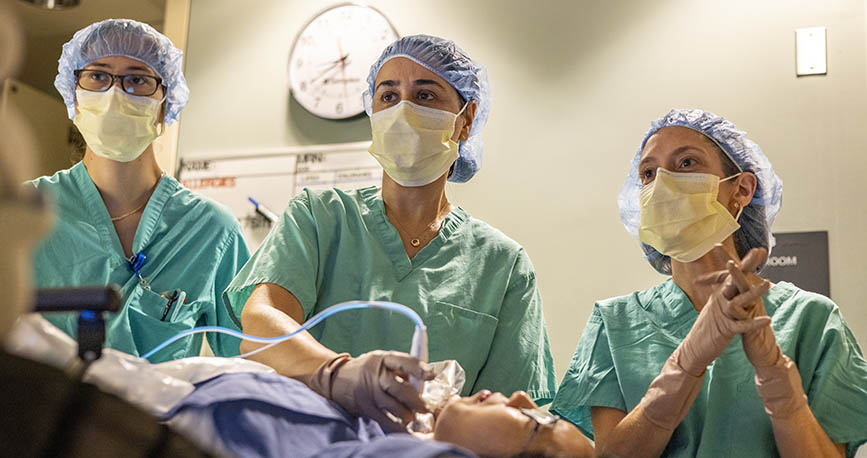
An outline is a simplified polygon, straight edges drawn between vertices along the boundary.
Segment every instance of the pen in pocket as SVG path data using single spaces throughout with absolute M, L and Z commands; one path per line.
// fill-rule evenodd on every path
M 171 296 L 168 296 L 168 293 L 163 293 L 163 296 L 167 298 L 168 301 L 165 307 L 161 318 L 159 319 L 164 322 L 169 315 L 172 308 L 175 304 L 183 304 L 185 297 L 185 292 L 178 290 L 174 290 Z

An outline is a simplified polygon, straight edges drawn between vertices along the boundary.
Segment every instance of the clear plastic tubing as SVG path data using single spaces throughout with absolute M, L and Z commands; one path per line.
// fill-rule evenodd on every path
M 241 358 L 246 358 L 279 344 L 311 328 L 322 321 L 335 314 L 343 311 L 370 308 L 377 308 L 399 313 L 404 315 L 411 319 L 415 325 L 410 352 L 411 355 L 424 362 L 428 362 L 428 342 L 426 328 L 420 316 L 413 310 L 401 304 L 383 301 L 351 301 L 334 305 L 318 313 L 308 320 L 296 331 L 281 336 L 271 337 L 260 337 L 248 335 L 231 329 L 215 326 L 197 327 L 178 333 L 142 356 L 143 359 L 148 359 L 169 345 L 182 338 L 199 333 L 213 332 L 227 334 L 243 340 L 268 344 L 257 349 L 239 356 Z M 420 389 L 420 383 L 416 380 L 411 381 Z

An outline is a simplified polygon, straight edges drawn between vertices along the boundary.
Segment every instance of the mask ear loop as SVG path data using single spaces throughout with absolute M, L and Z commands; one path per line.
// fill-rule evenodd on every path
M 469 100 L 468 100 L 459 111 L 456 115 L 457 116 L 461 116 L 469 105 Z
M 736 222 L 740 220 L 739 219 L 745 207 L 741 207 L 739 203 L 735 201 L 734 205 L 738 210 L 738 212 L 734 218 Z M 733 175 L 720 180 L 720 183 L 733 179 L 741 175 L 744 172 L 740 172 Z
M 720 183 L 733 179 L 741 175 L 742 175 L 743 172 L 739 172 L 735 174 L 728 177 L 724 178 L 720 180 Z
M 470 100 L 468 100 L 459 111 L 455 116 L 455 122 L 465 111 L 469 104 Z M 459 135 L 458 141 L 459 143 L 463 141 L 464 140 L 460 140 L 460 136 Z M 469 136 L 469 131 L 468 133 L 468 138 Z
M 167 128 L 165 119 L 167 115 L 167 102 L 166 104 L 168 93 L 167 95 L 168 89 L 164 84 L 163 87 L 164 96 L 160 101 L 161 108 L 162 118 L 159 123 L 160 128 L 160 132 L 158 136 L 165 134 Z

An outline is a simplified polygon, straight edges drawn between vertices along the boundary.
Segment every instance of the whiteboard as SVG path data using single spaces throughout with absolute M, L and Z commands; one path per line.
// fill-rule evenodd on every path
M 231 154 L 224 153 L 211 157 L 197 155 L 194 159 L 181 159 L 178 171 L 178 179 L 185 187 L 228 206 L 240 222 L 248 246 L 252 252 L 261 244 L 271 227 L 271 223 L 255 211 L 255 206 L 247 199 L 251 197 L 278 215 L 282 214 L 290 199 L 305 188 L 316 189 L 327 189 L 336 188 L 348 190 L 381 184 L 382 174 L 381 165 L 367 152 L 370 142 L 351 143 L 285 148 L 262 151 L 242 152 Z

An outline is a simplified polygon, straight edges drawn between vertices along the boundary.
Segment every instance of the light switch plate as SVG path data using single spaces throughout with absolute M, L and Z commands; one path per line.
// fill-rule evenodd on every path
M 827 74 L 826 41 L 826 27 L 812 27 L 806 28 L 796 29 L 796 76 Z

